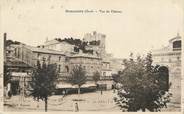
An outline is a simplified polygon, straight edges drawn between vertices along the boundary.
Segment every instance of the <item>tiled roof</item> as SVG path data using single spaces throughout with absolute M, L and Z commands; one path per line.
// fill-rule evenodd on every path
M 55 39 L 52 40 L 46 41 L 45 44 L 46 46 L 49 45 L 61 43 Z
M 44 48 L 39 48 L 31 46 L 25 45 L 24 46 L 34 52 L 47 53 L 54 54 L 65 55 L 65 53 L 61 51 L 58 51 Z
M 90 54 L 79 53 L 77 54 L 72 55 L 69 57 L 74 58 L 82 57 L 85 58 L 89 58 L 102 59 L 100 57 Z

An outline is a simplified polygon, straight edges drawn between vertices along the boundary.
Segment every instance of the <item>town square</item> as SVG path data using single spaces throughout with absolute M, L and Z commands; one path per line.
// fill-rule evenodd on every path
M 116 2 L 102 2 L 94 0 L 94 2 L 81 0 L 79 2 L 68 0 L 59 1 L 45 0 L 3 0 L 2 11 L 2 31 L 0 35 L 2 46 L 2 67 L 3 71 L 2 76 L 2 82 L 3 112 L 57 112 L 61 111 L 74 112 L 83 112 L 87 111 L 104 112 L 178 112 L 182 111 L 182 43 L 183 35 L 182 16 L 183 12 L 180 0 L 173 2 L 173 0 L 163 1 L 140 0 L 140 2 L 131 0 L 120 1 Z

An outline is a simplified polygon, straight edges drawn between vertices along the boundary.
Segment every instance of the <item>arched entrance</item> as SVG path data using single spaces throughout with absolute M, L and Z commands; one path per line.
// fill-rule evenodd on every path
M 159 72 L 159 84 L 160 82 L 161 89 L 168 91 L 169 89 L 169 85 L 170 87 L 169 82 L 169 71 L 168 67 L 164 66 L 160 66 L 158 70 Z

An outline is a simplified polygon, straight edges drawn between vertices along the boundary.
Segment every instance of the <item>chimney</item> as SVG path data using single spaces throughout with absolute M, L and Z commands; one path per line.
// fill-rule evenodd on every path
M 4 33 L 4 38 L 6 38 L 7 34 L 8 33 Z

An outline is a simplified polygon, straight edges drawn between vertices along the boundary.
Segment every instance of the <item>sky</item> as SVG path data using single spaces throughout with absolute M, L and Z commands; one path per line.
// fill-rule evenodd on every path
M 113 53 L 114 56 L 120 58 L 125 58 L 129 56 L 130 52 L 144 54 L 153 49 L 157 49 L 168 44 L 168 40 L 174 37 L 179 33 L 182 35 L 184 25 L 183 20 L 183 0 L 114 0 L 56 0 L 1 0 L 0 13 L 0 25 L 1 36 L 6 31 L 8 39 L 19 41 L 29 45 L 36 46 L 44 43 L 47 37 L 50 40 L 58 37 L 62 38 L 69 37 L 79 38 L 82 39 L 85 33 L 96 31 L 99 33 L 102 33 L 106 35 L 106 51 L 109 53 Z M 98 13 L 66 13 L 65 10 L 94 10 Z M 121 13 L 100 13 L 99 10 L 114 10 L 121 11 Z

